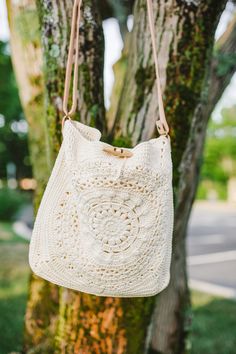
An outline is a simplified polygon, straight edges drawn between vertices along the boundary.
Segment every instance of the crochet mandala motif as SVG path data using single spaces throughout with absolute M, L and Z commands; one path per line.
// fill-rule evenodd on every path
M 129 297 L 136 296 L 151 296 L 161 291 L 168 284 L 171 253 L 173 214 L 172 185 L 172 168 L 169 138 L 163 137 L 139 144 L 133 151 L 133 157 L 125 159 L 116 157 L 102 151 L 102 147 L 107 144 L 100 142 L 100 132 L 77 122 L 67 121 L 64 128 L 64 140 L 38 212 L 30 247 L 30 264 L 35 273 L 59 285 L 97 295 Z

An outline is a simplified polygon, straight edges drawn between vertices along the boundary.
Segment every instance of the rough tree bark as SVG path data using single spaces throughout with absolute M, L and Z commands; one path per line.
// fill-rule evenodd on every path
M 208 117 L 223 88 L 218 85 L 217 96 L 211 97 L 213 91 L 208 95 L 209 72 L 213 75 L 215 64 L 209 70 L 216 25 L 226 1 L 193 1 L 161 0 L 154 4 L 154 13 L 159 53 L 159 61 L 168 120 L 172 128 L 171 133 L 174 168 L 175 210 L 175 227 L 173 248 L 172 277 L 169 287 L 157 297 L 132 299 L 102 298 L 60 288 L 33 276 L 31 283 L 26 318 L 25 343 L 25 353 L 118 353 L 143 354 L 148 347 L 150 353 L 184 353 L 189 320 L 189 297 L 187 285 L 185 254 L 185 238 L 187 222 L 196 188 L 199 165 Z M 100 13 L 97 0 L 84 0 L 81 33 L 81 55 L 79 74 L 80 98 L 78 119 L 88 124 L 97 126 L 103 133 L 104 138 L 119 144 L 128 146 L 150 138 L 156 133 L 154 127 L 157 116 L 157 102 L 154 82 L 155 77 L 147 18 L 145 0 L 137 0 L 134 9 L 135 26 L 132 33 L 128 35 L 122 62 L 123 81 L 114 89 L 113 106 L 106 119 L 103 103 L 103 38 Z M 38 0 L 37 3 L 44 54 L 44 74 L 45 92 L 46 122 L 47 128 L 46 133 L 48 165 L 51 169 L 61 141 L 62 94 L 72 6 L 73 1 Z M 9 5 L 13 38 L 17 31 L 13 24 L 17 18 L 14 8 Z M 226 39 L 219 50 L 232 53 L 233 48 Z M 230 68 L 224 81 L 224 87 L 231 77 L 233 68 Z M 20 7 L 21 14 L 25 14 L 28 9 Z M 12 40 L 12 47 L 17 48 L 17 43 Z M 19 43 L 23 42 L 21 34 L 18 39 Z M 19 82 L 24 81 L 18 74 Z M 206 105 L 209 98 L 210 108 Z M 26 116 L 32 117 L 26 110 Z M 42 130 L 43 117 L 40 124 Z M 15 65 L 18 72 L 20 67 Z

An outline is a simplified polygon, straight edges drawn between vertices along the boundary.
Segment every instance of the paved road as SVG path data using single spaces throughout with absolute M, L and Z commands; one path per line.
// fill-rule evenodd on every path
M 236 205 L 229 205 L 225 203 L 203 202 L 201 203 L 196 203 L 194 207 L 191 215 L 187 241 L 188 261 L 188 268 L 190 279 L 190 286 L 197 289 L 231 298 L 236 298 Z

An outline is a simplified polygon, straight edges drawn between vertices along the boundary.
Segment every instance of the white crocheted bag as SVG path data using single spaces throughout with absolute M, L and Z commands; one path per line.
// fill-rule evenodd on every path
M 157 125 L 159 132 L 164 134 L 158 138 L 138 144 L 134 149 L 116 148 L 99 140 L 102 134 L 96 129 L 74 121 L 69 118 L 76 106 L 76 94 L 74 98 L 72 110 L 67 113 L 67 105 L 72 63 L 69 52 L 64 100 L 64 108 L 66 115 L 63 125 L 63 142 L 39 208 L 30 245 L 29 260 L 32 270 L 38 275 L 56 284 L 84 292 L 101 296 L 132 297 L 155 295 L 166 287 L 169 281 L 172 241 L 173 209 L 172 184 L 172 166 L 170 140 L 168 136 L 168 126 L 165 119 L 162 100 L 158 94 L 160 118 Z M 77 0 L 74 5 L 70 49 L 76 47 L 76 58 L 78 58 L 78 28 L 81 0 Z M 155 64 L 157 64 L 155 47 L 151 0 L 147 0 L 154 53 Z M 156 67 L 158 89 L 160 94 L 160 85 L 157 65 Z M 74 77 L 73 93 L 78 85 Z

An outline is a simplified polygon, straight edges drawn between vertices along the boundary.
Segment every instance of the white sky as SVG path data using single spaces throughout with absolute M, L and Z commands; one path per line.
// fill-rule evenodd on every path
M 110 103 L 109 99 L 114 81 L 114 77 L 112 67 L 115 62 L 119 59 L 123 46 L 122 40 L 119 31 L 118 25 L 116 19 L 107 19 L 103 24 L 105 40 L 105 59 L 104 76 L 105 86 L 104 90 L 105 96 L 105 104 L 108 109 Z M 219 102 L 216 107 L 213 113 L 213 119 L 219 120 L 221 116 L 220 112 L 223 107 L 229 107 L 236 104 L 236 73 L 232 79 L 230 84 Z M 0 0 L 0 40 L 4 40 L 4 41 L 9 39 L 9 32 L 7 20 L 7 14 L 5 0 Z M 216 39 L 223 33 L 227 26 L 228 21 L 230 20 L 235 9 L 232 5 L 227 5 L 226 9 L 222 15 L 221 19 L 216 32 Z M 131 20 L 128 22 L 132 22 Z M 129 24 L 130 29 L 130 23 Z
M 217 121 L 221 119 L 221 112 L 222 108 L 227 107 L 229 107 L 236 104 L 236 73 L 232 78 L 230 83 L 226 89 L 220 100 L 216 106 L 212 115 L 212 118 Z M 219 24 L 217 28 L 215 37 L 217 39 L 222 35 L 226 28 L 228 23 L 231 19 L 233 15 L 235 12 L 235 7 L 232 3 L 228 3 L 225 10 L 222 15 Z
M 0 40 L 2 40 L 4 41 L 9 39 L 9 31 L 7 17 L 7 13 L 5 0 L 0 0 Z
M 114 81 L 114 76 L 112 67 L 119 58 L 120 58 L 123 47 L 123 42 L 120 33 L 118 23 L 114 18 L 110 18 L 103 22 L 103 26 L 105 42 L 105 53 L 104 76 L 104 91 L 105 105 L 107 109 L 110 104 L 110 96 L 112 89 Z

